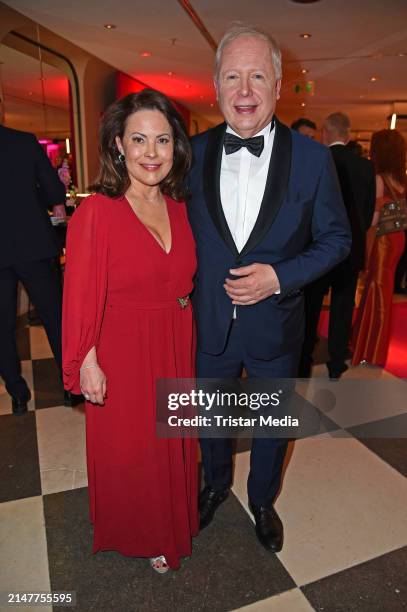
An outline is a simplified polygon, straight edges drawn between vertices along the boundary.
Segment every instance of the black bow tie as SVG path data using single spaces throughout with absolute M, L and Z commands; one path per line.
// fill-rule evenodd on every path
M 248 151 L 257 157 L 260 157 L 264 147 L 264 138 L 262 135 L 244 139 L 227 132 L 225 135 L 224 144 L 225 151 L 226 155 L 234 153 L 241 149 L 242 147 L 246 147 Z

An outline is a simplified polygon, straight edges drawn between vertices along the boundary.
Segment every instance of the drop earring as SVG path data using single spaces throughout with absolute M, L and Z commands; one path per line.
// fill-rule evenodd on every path
M 123 153 L 119 153 L 118 158 L 119 162 L 124 163 L 125 161 L 125 155 Z

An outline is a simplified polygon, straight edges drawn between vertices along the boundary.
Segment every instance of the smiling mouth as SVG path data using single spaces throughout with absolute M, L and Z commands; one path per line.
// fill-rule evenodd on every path
M 248 115 L 252 114 L 256 111 L 257 107 L 257 105 L 237 105 L 234 107 L 237 113 L 244 115 Z
M 142 168 L 146 170 L 146 171 L 153 172 L 158 170 L 161 166 L 161 164 L 141 164 Z

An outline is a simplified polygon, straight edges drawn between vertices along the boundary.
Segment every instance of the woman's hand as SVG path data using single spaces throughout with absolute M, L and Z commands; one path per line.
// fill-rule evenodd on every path
M 107 380 L 104 373 L 97 362 L 96 349 L 93 347 L 89 352 L 82 364 L 80 371 L 80 382 L 81 390 L 86 400 L 90 401 L 95 404 L 103 405 L 106 394 L 106 384 Z

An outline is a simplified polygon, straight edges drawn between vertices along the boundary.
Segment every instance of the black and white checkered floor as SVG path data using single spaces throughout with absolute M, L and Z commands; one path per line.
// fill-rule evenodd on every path
M 11 401 L 0 385 L 0 591 L 71 590 L 78 592 L 76 610 L 104 612 L 229 611 L 233 610 L 282 612 L 335 611 L 395 612 L 407 609 L 407 439 L 373 439 L 361 441 L 353 437 L 336 437 L 334 433 L 296 442 L 292 447 L 282 493 L 276 505 L 285 525 L 286 538 L 283 551 L 277 555 L 267 554 L 257 542 L 247 508 L 246 481 L 250 456 L 243 444 L 236 456 L 234 493 L 219 510 L 212 525 L 196 538 L 192 557 L 183 561 L 181 569 L 163 576 L 156 575 L 142 559 L 125 558 L 115 553 L 91 554 L 91 533 L 88 520 L 83 406 L 73 409 L 62 407 L 62 391 L 53 359 L 42 328 L 25 326 L 23 320 L 17 332 L 25 377 L 34 392 L 28 415 L 15 418 L 11 413 Z M 357 376 L 386 378 L 392 376 L 378 369 L 358 368 Z M 325 368 L 318 366 L 319 374 L 326 377 Z M 346 375 L 356 375 L 356 369 Z

